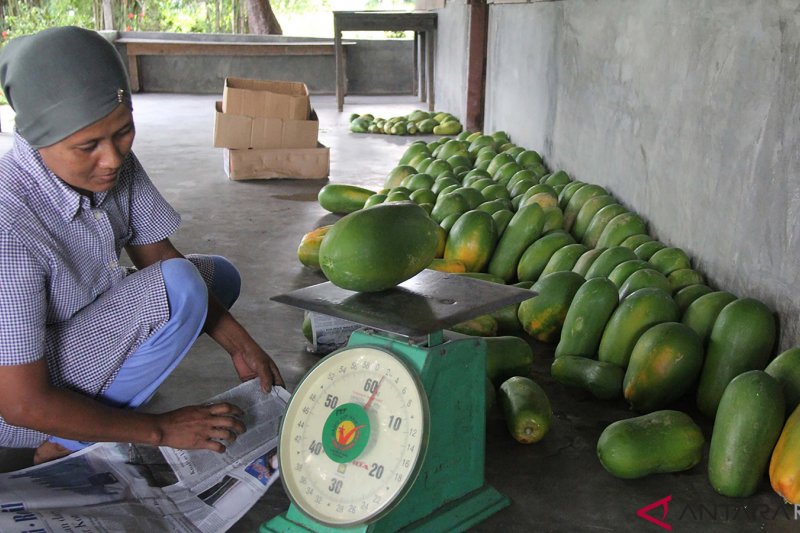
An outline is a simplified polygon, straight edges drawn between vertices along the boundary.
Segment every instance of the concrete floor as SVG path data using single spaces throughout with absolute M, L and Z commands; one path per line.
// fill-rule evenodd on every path
M 134 149 L 162 193 L 183 216 L 183 225 L 172 240 L 182 252 L 212 252 L 230 257 L 244 276 L 242 295 L 232 312 L 275 359 L 291 391 L 317 357 L 306 352 L 301 329 L 302 311 L 269 301 L 272 296 L 325 280 L 299 263 L 295 253 L 302 234 L 337 218 L 321 209 L 315 198 L 324 181 L 278 180 L 236 182 L 227 180 L 222 169 L 222 151 L 211 146 L 214 96 L 142 94 L 134 97 L 137 136 Z M 667 517 L 659 507 L 649 513 L 671 525 L 675 531 L 797 531 L 793 507 L 782 504 L 765 479 L 755 497 L 733 500 L 717 495 L 707 482 L 705 461 L 689 472 L 625 481 L 614 478 L 603 470 L 594 452 L 598 436 L 609 423 L 633 415 L 622 401 L 600 402 L 555 384 L 548 376 L 553 347 L 534 345 L 537 357 L 532 377 L 548 392 L 555 414 L 551 431 L 543 441 L 534 445 L 517 444 L 509 435 L 497 409 L 490 413 L 487 425 L 486 480 L 512 499 L 512 504 L 473 529 L 477 531 L 658 531 L 662 528 L 637 516 L 636 510 L 671 495 Z M 387 117 L 406 113 L 421 106 L 411 97 L 348 97 L 344 113 L 337 113 L 333 96 L 315 96 L 311 100 L 321 119 L 320 141 L 331 148 L 331 181 L 354 184 L 378 190 L 412 138 L 349 134 L 346 119 L 351 112 L 368 112 Z M 226 353 L 203 336 L 180 366 L 161 388 L 147 409 L 155 412 L 201 401 L 238 383 Z M 230 531 L 255 532 L 261 523 L 286 509 L 289 502 L 280 485 L 274 487 Z M 31 454 L 28 450 L 0 449 L 0 470 L 7 471 L 29 465 Z M 0 150 L 11 145 L 8 132 L 0 135 Z M 700 420 L 690 401 L 681 407 Z M 710 438 L 710 426 L 701 424 Z

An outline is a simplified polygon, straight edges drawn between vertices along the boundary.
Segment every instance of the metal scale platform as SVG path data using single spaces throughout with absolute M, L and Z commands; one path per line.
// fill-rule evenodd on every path
M 279 455 L 282 482 L 292 503 L 287 512 L 262 524 L 260 531 L 370 531 L 463 531 L 511 503 L 506 497 L 484 483 L 486 350 L 483 338 L 446 333 L 448 327 L 535 296 L 532 291 L 427 269 L 394 288 L 376 293 L 359 293 L 342 289 L 328 282 L 276 296 L 273 300 L 313 312 L 341 318 L 365 326 L 351 334 L 346 346 L 321 359 L 302 379 L 291 398 L 280 430 Z

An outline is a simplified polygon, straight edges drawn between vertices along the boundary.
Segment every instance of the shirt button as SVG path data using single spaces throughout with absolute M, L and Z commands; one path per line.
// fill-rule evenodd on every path
M 110 269 L 114 269 L 118 266 L 118 262 L 116 261 L 110 261 L 108 265 Z
M 102 217 L 103 216 L 101 211 L 99 210 L 94 210 L 94 217 L 98 220 L 100 220 Z

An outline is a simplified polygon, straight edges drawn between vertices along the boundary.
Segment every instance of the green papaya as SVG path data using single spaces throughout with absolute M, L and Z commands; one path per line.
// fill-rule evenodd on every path
M 634 479 L 657 473 L 669 473 L 690 470 L 702 460 L 705 440 L 701 429 L 686 413 L 673 410 L 662 410 L 636 417 L 615 422 L 608 426 L 601 434 L 597 444 L 597 454 L 602 466 L 615 477 L 626 479 Z

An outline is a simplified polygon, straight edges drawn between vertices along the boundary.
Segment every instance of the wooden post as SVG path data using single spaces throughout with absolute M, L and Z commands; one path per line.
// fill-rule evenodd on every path
M 468 46 L 467 100 L 466 105 L 466 115 L 464 125 L 468 131 L 483 131 L 483 112 L 485 96 L 486 59 L 487 51 L 488 17 L 489 7 L 485 0 L 470 0 L 469 7 L 470 12 Z

